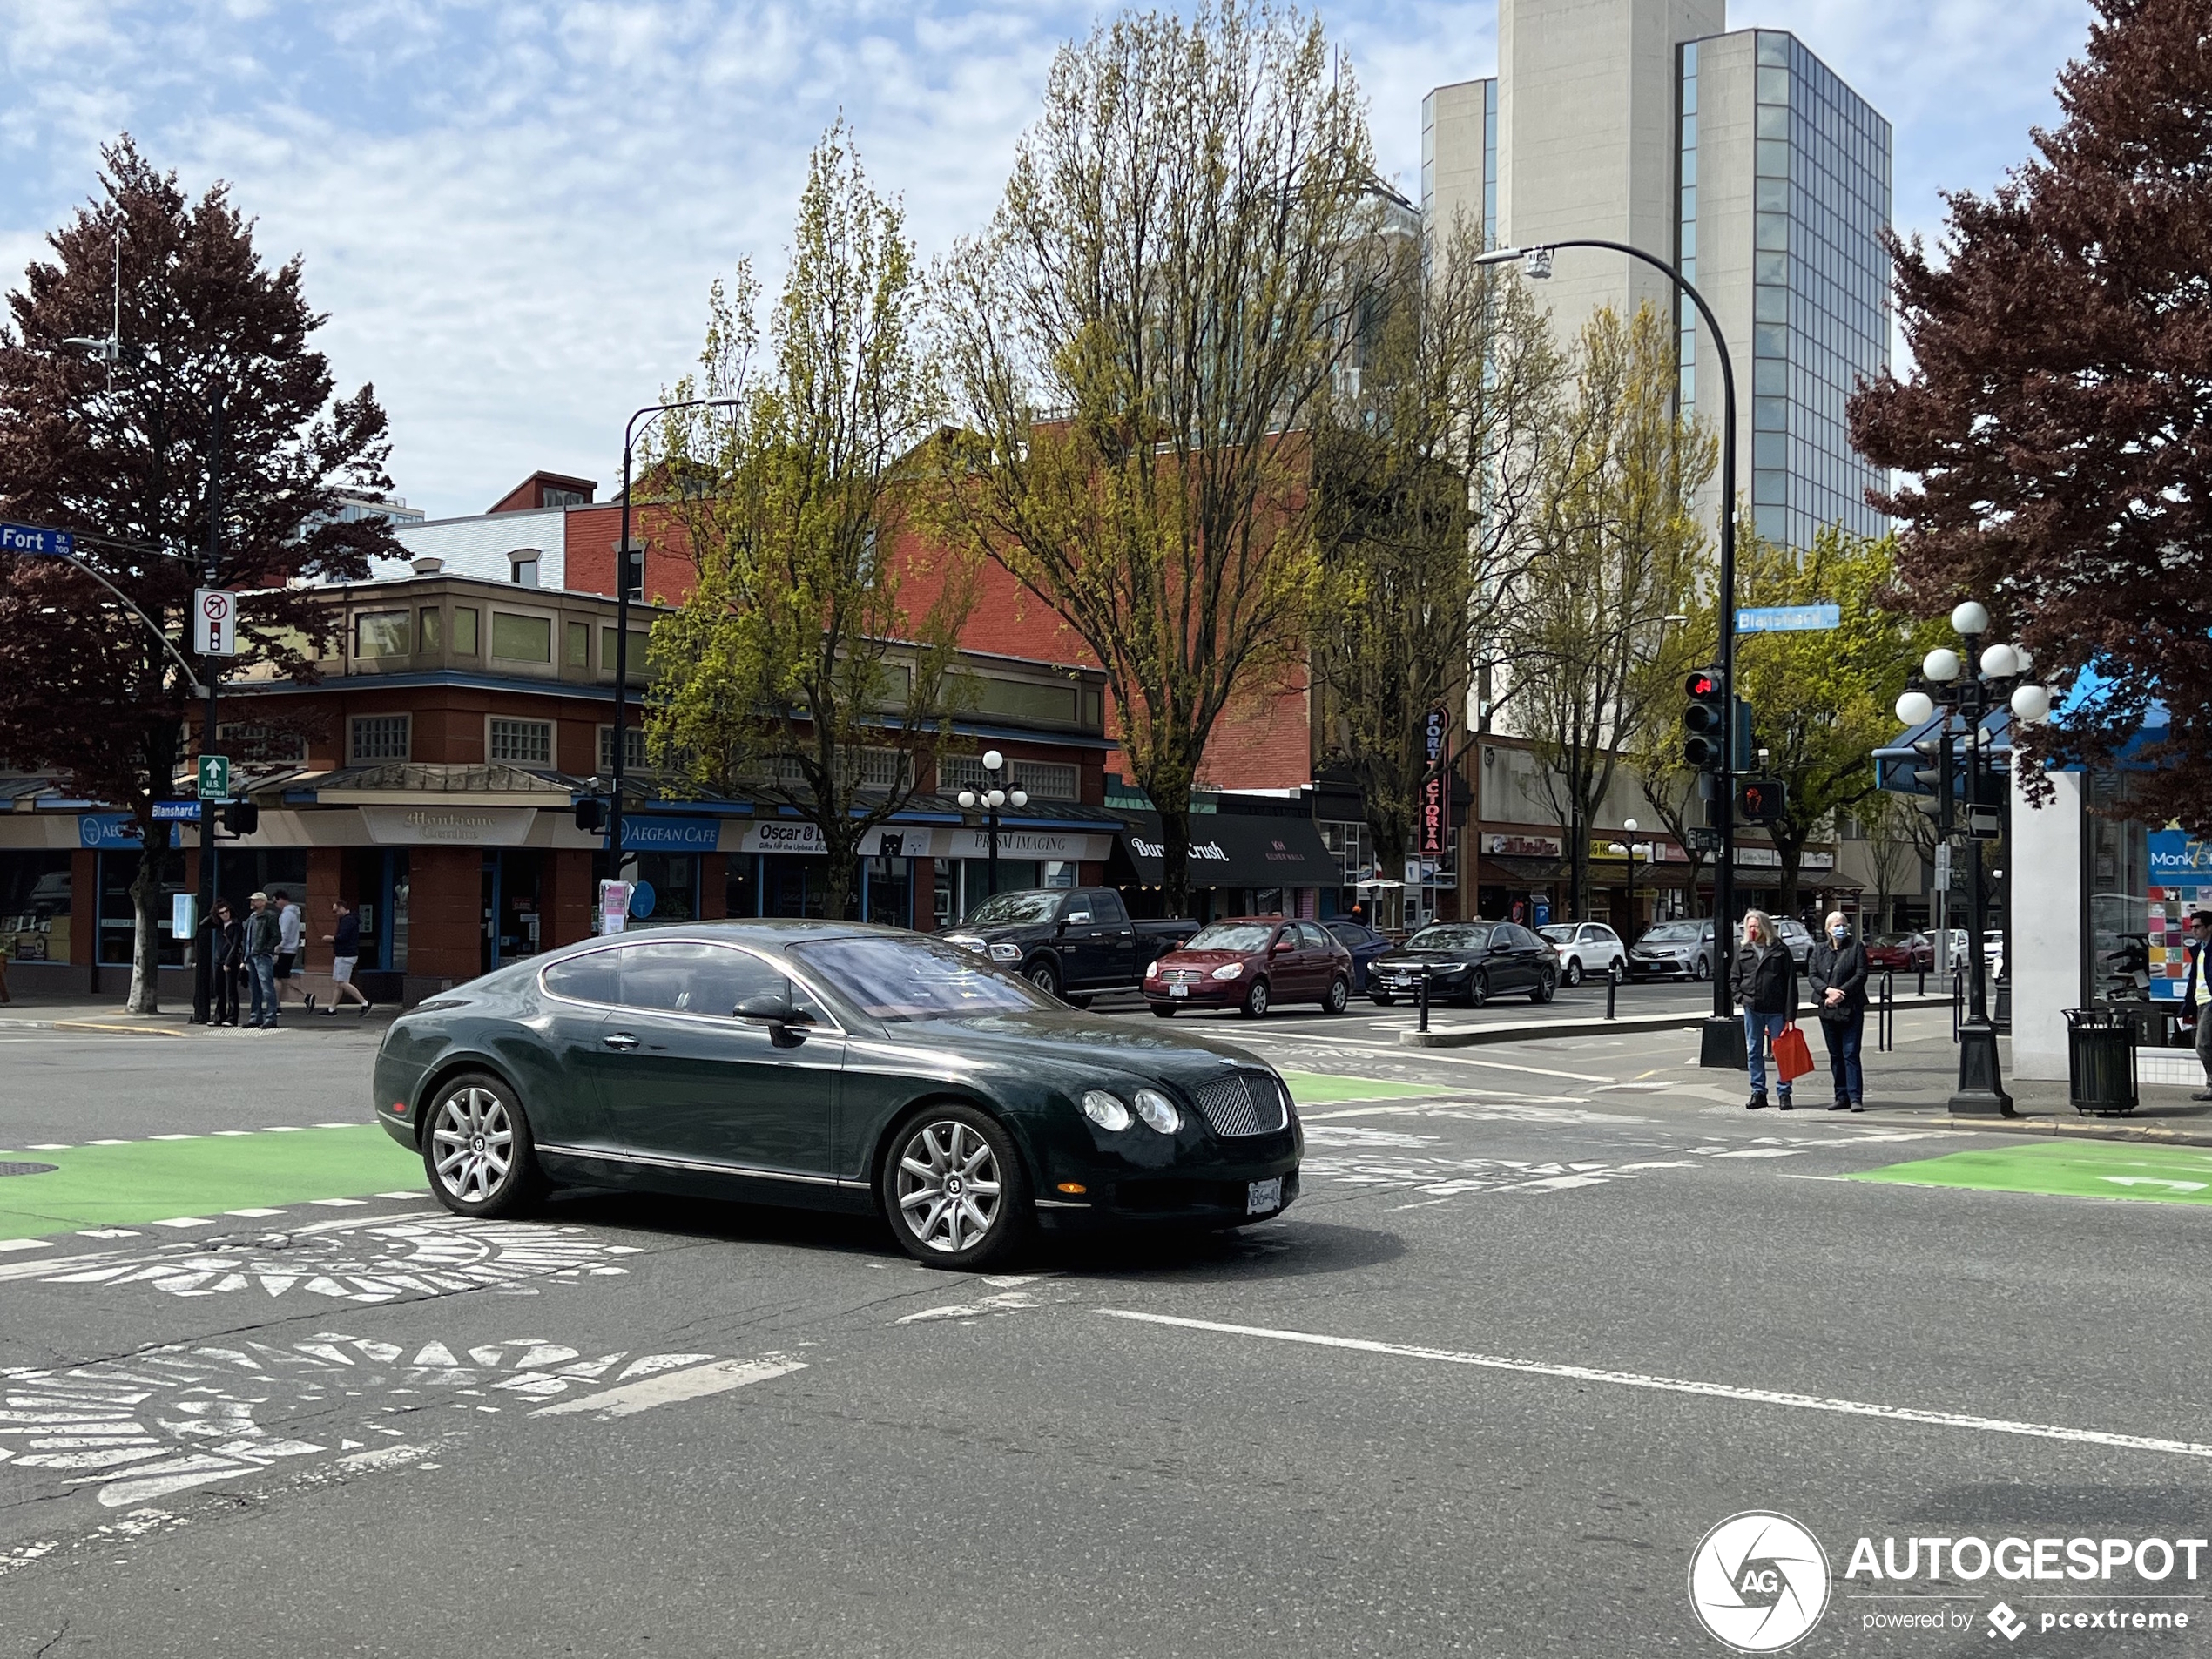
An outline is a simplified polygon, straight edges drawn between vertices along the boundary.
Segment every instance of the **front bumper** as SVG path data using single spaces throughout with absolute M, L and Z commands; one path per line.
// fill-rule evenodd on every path
M 1143 983 L 1143 993 L 1148 1002 L 1157 1006 L 1215 1008 L 1240 1007 L 1246 998 L 1253 975 L 1245 975 L 1229 981 L 1208 980 L 1186 983 L 1186 995 L 1172 995 L 1166 982 L 1149 980 Z
M 1194 1174 L 1130 1178 L 1093 1191 L 1089 1202 L 1046 1199 L 1037 1204 L 1037 1221 L 1044 1230 L 1057 1232 L 1080 1232 L 1150 1227 L 1235 1226 L 1273 1218 L 1285 1213 L 1299 1195 L 1299 1176 L 1294 1159 L 1288 1167 L 1235 1180 Z M 1282 1196 L 1279 1207 L 1261 1214 L 1249 1213 L 1248 1198 L 1251 1181 L 1281 1178 Z
M 1632 956 L 1629 959 L 1627 972 L 1631 978 L 1651 977 L 1694 978 L 1695 959 L 1676 958 L 1639 958 Z

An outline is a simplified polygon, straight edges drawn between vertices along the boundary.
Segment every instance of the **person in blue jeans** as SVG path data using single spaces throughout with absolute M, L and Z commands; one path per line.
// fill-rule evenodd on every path
M 246 925 L 246 958 L 253 985 L 248 1028 L 274 1028 L 278 1021 L 278 987 L 274 970 L 281 934 L 279 919 L 265 893 L 257 892 L 251 895 L 251 913 Z
M 1830 1110 L 1864 1111 L 1864 1082 L 1861 1053 L 1867 1001 L 1865 989 L 1869 966 L 1863 947 L 1854 939 L 1845 917 L 1838 911 L 1826 916 L 1824 940 L 1813 948 L 1807 964 L 1811 987 L 1830 1055 L 1835 1096 Z
M 1767 912 L 1754 909 L 1746 913 L 1743 926 L 1743 940 L 1731 968 L 1731 989 L 1743 1011 L 1750 1093 L 1746 1109 L 1760 1109 L 1768 1106 L 1766 1061 L 1770 1042 L 1795 1017 L 1798 995 L 1796 965 L 1786 943 L 1777 937 Z M 1777 1080 L 1778 1105 L 1783 1111 L 1794 1109 L 1790 1082 Z

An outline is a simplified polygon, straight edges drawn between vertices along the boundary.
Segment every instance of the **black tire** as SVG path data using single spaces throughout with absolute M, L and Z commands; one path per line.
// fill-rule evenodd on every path
M 1540 1004 L 1546 1004 L 1553 1001 L 1557 988 L 1557 975 L 1548 971 L 1540 971 L 1538 984 L 1530 993 L 1531 1001 Z
M 1379 994 L 1372 994 L 1371 999 L 1374 1005 L 1382 1008 L 1389 1008 L 1393 1006 L 1395 999 L 1391 995 Z
M 902 1122 L 889 1139 L 878 1183 L 878 1198 L 891 1231 L 907 1253 L 927 1266 L 969 1271 L 1007 1262 L 1027 1244 L 1034 1224 L 1033 1200 L 1027 1172 L 1008 1131 L 988 1114 L 966 1104 L 947 1102 L 924 1108 Z M 987 1211 L 977 1203 L 984 1180 L 995 1187 L 996 1204 Z
M 1090 1008 L 1095 999 L 1091 994 L 1069 995 L 1063 999 L 1071 1007 L 1079 1010 Z
M 1323 1012 L 1332 1015 L 1343 1014 L 1348 1006 L 1351 994 L 1351 987 L 1347 979 L 1340 975 L 1332 978 L 1328 994 L 1322 1002 Z
M 1489 995 L 1489 985 L 1486 974 L 1479 970 L 1470 976 L 1466 988 L 1459 999 L 1461 1005 L 1471 1008 L 1479 1008 L 1486 1004 Z
M 1268 982 L 1264 977 L 1255 979 L 1247 992 L 1241 1010 L 1244 1016 L 1256 1019 L 1265 1017 L 1270 1006 L 1271 993 Z
M 1563 981 L 1570 989 L 1580 985 L 1584 976 L 1582 967 L 1579 957 L 1569 957 L 1564 972 Z
M 469 1071 L 452 1076 L 436 1092 L 424 1115 L 422 1156 L 432 1193 L 445 1208 L 459 1216 L 505 1218 L 528 1213 L 543 1197 L 545 1184 L 536 1158 L 534 1139 L 516 1092 L 504 1080 L 487 1072 Z M 507 1155 L 503 1169 L 497 1163 L 502 1150 Z
M 1163 1002 L 1153 1002 L 1149 1005 L 1154 1015 L 1163 1018 L 1173 1017 L 1177 1010 L 1172 1003 Z
M 1696 960 L 1693 969 L 1692 977 L 1698 981 L 1706 981 L 1711 978 L 1712 968 L 1710 959 L 1701 955 Z
M 1061 979 L 1056 965 L 1049 958 L 1041 957 L 1029 964 L 1024 970 L 1025 977 L 1035 987 L 1049 995 L 1058 997 L 1061 993 Z
M 1629 972 L 1625 961 L 1617 956 L 1608 966 L 1608 975 L 1616 981 L 1626 983 L 1631 980 L 1632 976 Z

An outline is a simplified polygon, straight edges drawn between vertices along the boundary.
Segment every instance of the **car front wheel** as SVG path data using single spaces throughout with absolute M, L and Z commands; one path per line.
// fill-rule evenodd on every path
M 1270 1004 L 1270 991 L 1267 980 L 1256 978 L 1250 988 L 1243 1004 L 1243 1012 L 1246 1016 L 1257 1019 L 1266 1015 Z
M 926 1109 L 898 1130 L 880 1181 L 880 1198 L 893 1231 L 907 1253 L 927 1265 L 968 1271 L 1005 1260 L 1021 1246 L 1033 1218 L 1027 1177 L 1008 1131 L 988 1115 L 967 1105 L 948 1103 Z
M 488 1073 L 470 1072 L 454 1078 L 436 1095 L 429 1109 L 422 1153 L 433 1194 L 449 1211 L 464 1216 L 487 1217 L 510 1217 L 526 1212 L 542 1194 L 543 1184 L 537 1167 L 529 1124 L 512 1087 Z
M 1564 973 L 1564 983 L 1570 988 L 1580 985 L 1583 978 L 1583 969 L 1579 958 L 1568 958 Z
M 1478 972 L 1472 975 L 1461 999 L 1464 1005 L 1470 1008 L 1481 1008 L 1488 1000 L 1489 986 L 1487 974 Z
M 1034 986 L 1049 995 L 1057 997 L 1060 994 L 1061 980 L 1055 965 L 1048 959 L 1041 959 L 1028 966 L 1025 975 Z
M 1709 959 L 1702 956 L 1696 960 L 1693 971 L 1693 976 L 1696 981 L 1703 981 L 1710 980 L 1712 974 L 1712 967 Z

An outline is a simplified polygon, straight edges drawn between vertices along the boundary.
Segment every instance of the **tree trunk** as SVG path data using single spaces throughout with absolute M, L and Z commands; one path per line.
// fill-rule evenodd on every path
M 824 920 L 835 921 L 854 919 L 849 914 L 857 900 L 859 887 L 859 860 L 856 842 L 825 835 Z
M 158 1013 L 158 901 L 161 890 L 161 869 L 166 850 L 158 838 L 165 836 L 167 826 L 141 822 L 143 839 L 139 867 L 130 890 L 133 901 L 133 941 L 131 983 L 126 1005 L 127 1011 L 138 1014 Z
M 1155 798 L 1162 826 L 1163 903 L 1165 914 L 1173 918 L 1190 918 L 1192 914 L 1190 906 L 1188 873 L 1189 814 L 1187 804 L 1172 812 Z
M 1405 824 L 1396 821 L 1377 823 L 1372 816 L 1367 820 L 1374 853 L 1374 870 L 1378 882 L 1401 878 L 1409 858 L 1410 835 Z M 1406 898 L 1404 887 L 1378 886 L 1374 915 L 1370 923 L 1381 931 L 1401 931 L 1405 927 Z

